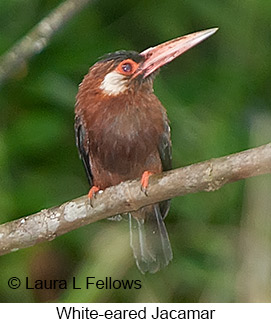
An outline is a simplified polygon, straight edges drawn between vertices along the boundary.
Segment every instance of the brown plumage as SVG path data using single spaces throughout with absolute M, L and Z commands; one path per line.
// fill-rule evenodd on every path
M 83 161 L 91 188 L 90 197 L 99 189 L 103 189 L 127 180 L 143 177 L 143 192 L 147 189 L 148 178 L 149 174 L 171 169 L 171 150 L 170 131 L 166 111 L 158 99 L 153 93 L 153 87 L 154 71 L 189 48 L 187 44 L 191 47 L 214 32 L 214 29 L 179 38 L 145 51 L 140 54 L 130 51 L 121 51 L 109 54 L 96 63 L 85 77 L 79 87 L 75 111 L 76 116 L 75 121 L 76 141 L 80 156 Z M 141 209 L 131 213 L 130 218 L 131 244 L 138 268 L 144 273 L 149 271 L 153 273 L 167 265 L 172 258 L 172 251 L 163 219 L 167 216 L 170 201 L 165 201 Z
M 84 146 L 91 156 L 91 169 L 93 177 L 93 185 L 103 189 L 109 186 L 115 185 L 126 180 L 141 177 L 144 171 L 149 170 L 155 173 L 162 171 L 162 165 L 159 154 L 158 149 L 159 142 L 163 133 L 168 129 L 167 122 L 166 112 L 157 98 L 148 88 L 153 86 L 149 80 L 148 87 L 143 86 L 136 89 L 132 89 L 116 96 L 111 97 L 103 94 L 101 89 L 97 91 L 97 85 L 91 81 L 95 76 L 94 71 L 99 67 L 95 66 L 90 71 L 81 84 L 77 98 L 76 110 L 77 122 L 82 122 L 86 130 L 86 136 Z M 103 63 L 97 63 L 98 66 Z M 169 137 L 169 133 L 165 134 Z

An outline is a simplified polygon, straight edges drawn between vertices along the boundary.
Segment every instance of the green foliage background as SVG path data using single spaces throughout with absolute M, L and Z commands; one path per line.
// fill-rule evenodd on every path
M 183 34 L 216 26 L 220 28 L 214 36 L 163 68 L 155 82 L 155 92 L 168 111 L 172 129 L 174 168 L 240 151 L 270 141 L 269 123 L 263 132 L 261 126 L 255 130 L 252 126 L 259 113 L 265 121 L 270 116 L 271 34 L 271 2 L 263 0 L 253 1 L 237 0 L 190 0 L 150 1 L 101 0 L 95 2 L 78 15 L 55 36 L 46 49 L 27 63 L 0 90 L 0 223 L 9 221 L 61 203 L 87 193 L 88 187 L 84 171 L 75 146 L 73 127 L 75 97 L 79 83 L 97 58 L 105 53 L 121 49 L 131 49 L 139 51 Z M 74 231 L 52 241 L 0 257 L 0 302 L 66 301 L 85 302 L 232 302 L 248 300 L 241 297 L 239 280 L 243 251 L 240 247 L 240 235 L 242 224 L 245 220 L 246 190 L 244 182 L 237 182 L 226 186 L 215 192 L 196 194 L 174 199 L 170 213 L 166 221 L 174 253 L 174 260 L 166 269 L 154 275 L 141 275 L 135 266 L 129 246 L 128 222 L 101 221 Z M 56 0 L 0 0 L 0 54 L 6 51 L 54 8 L 60 3 Z M 47 291 L 26 290 L 23 286 L 17 290 L 10 290 L 7 286 L 7 279 L 13 276 L 20 277 L 23 281 L 27 275 L 31 281 L 38 279 L 71 279 L 74 275 L 83 290 Z M 98 280 L 110 276 L 114 279 L 139 279 L 143 282 L 141 290 L 109 290 L 85 289 L 84 284 L 86 276 L 95 276 Z M 243 281 L 249 280 L 249 272 L 243 271 Z M 251 141 L 253 128 L 259 140 Z M 246 185 L 255 185 L 251 178 Z

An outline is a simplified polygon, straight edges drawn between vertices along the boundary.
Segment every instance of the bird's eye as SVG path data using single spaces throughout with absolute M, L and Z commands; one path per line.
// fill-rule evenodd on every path
M 124 75 L 129 75 L 133 74 L 136 70 L 138 66 L 138 64 L 131 59 L 127 59 L 123 61 L 118 65 L 117 70 L 120 73 Z
M 123 71 L 123 72 L 128 73 L 130 73 L 132 69 L 132 65 L 129 63 L 124 63 L 124 65 L 123 63 L 121 67 Z

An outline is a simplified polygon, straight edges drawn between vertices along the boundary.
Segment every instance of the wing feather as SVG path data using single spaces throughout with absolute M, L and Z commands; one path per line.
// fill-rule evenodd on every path
M 160 138 L 159 144 L 158 148 L 160 157 L 162 163 L 162 167 L 163 171 L 171 170 L 172 168 L 172 148 L 170 136 L 170 128 L 167 120 L 165 120 L 164 127 L 164 131 Z M 161 214 L 163 219 L 167 216 L 170 206 L 170 200 L 165 200 L 167 201 L 160 202 L 159 205 Z
M 88 140 L 87 136 L 86 131 L 82 122 L 82 120 L 80 116 L 76 116 L 75 121 L 75 128 L 76 146 L 77 146 L 80 158 L 82 160 L 90 186 L 93 186 L 93 176 L 91 171 L 91 167 L 89 155 L 88 144 Z

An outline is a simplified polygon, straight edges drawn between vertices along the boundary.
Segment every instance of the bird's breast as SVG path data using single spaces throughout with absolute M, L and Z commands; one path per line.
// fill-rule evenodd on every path
M 108 104 L 99 103 L 95 109 L 89 109 L 85 115 L 86 127 L 88 132 L 89 144 L 89 153 L 93 171 L 94 183 L 101 175 L 104 181 L 107 175 L 110 186 L 124 180 L 140 177 L 145 170 L 151 170 L 155 172 L 161 171 L 161 162 L 158 150 L 158 142 L 164 126 L 163 108 L 156 101 L 153 107 L 147 99 L 143 105 L 141 101 L 137 102 L 125 102 L 117 100 L 113 103 L 112 99 Z

